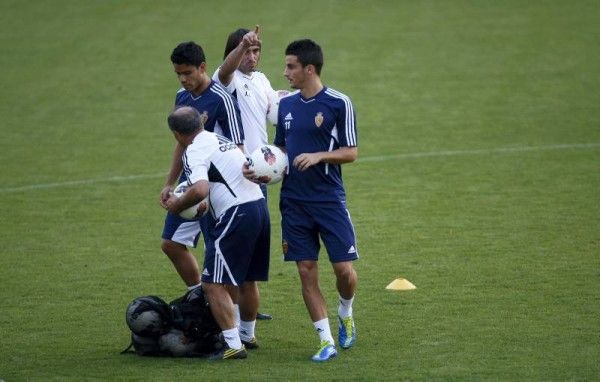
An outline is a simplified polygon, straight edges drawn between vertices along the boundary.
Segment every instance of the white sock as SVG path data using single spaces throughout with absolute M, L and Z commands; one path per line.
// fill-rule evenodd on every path
M 232 329 L 223 330 L 222 333 L 225 340 L 228 346 L 233 349 L 240 349 L 243 347 L 242 346 L 238 330 L 237 328 L 230 328 Z
M 313 323 L 313 324 L 316 330 L 319 335 L 320 339 L 321 342 L 326 341 L 333 345 L 335 344 L 334 340 L 332 336 L 329 324 L 329 322 L 328 318 L 325 318 L 318 321 L 314 322 Z
M 187 287 L 187 290 L 190 291 L 202 285 L 200 284 L 202 283 L 200 283 L 190 286 Z
M 235 318 L 234 316 L 235 325 L 238 329 L 240 326 L 240 317 L 239 304 L 234 304 L 234 310 Z
M 252 321 L 247 321 L 241 320 L 240 323 L 239 328 L 240 338 L 245 341 L 248 341 L 255 337 L 255 328 L 256 320 Z
M 346 318 L 350 316 L 352 316 L 352 304 L 354 299 L 354 295 L 351 299 L 345 299 L 340 296 L 339 300 L 338 315 L 342 318 Z

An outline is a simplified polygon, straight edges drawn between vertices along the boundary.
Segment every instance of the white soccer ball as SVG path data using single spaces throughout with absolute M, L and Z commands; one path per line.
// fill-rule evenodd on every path
M 179 214 L 182 218 L 190 220 L 203 216 L 208 212 L 209 200 L 208 195 L 207 197 L 195 205 L 188 208 L 180 212 Z M 181 197 L 190 186 L 188 184 L 186 180 L 178 185 L 175 189 L 173 193 L 177 198 Z M 198 212 L 198 210 L 201 205 L 205 205 L 206 207 L 201 215 Z
M 269 184 L 273 184 L 281 181 L 288 168 L 288 161 L 287 154 L 277 147 L 273 145 L 265 145 L 257 148 L 250 156 L 250 167 L 254 172 L 259 182 Z
M 194 355 L 197 344 L 195 341 L 185 336 L 183 332 L 179 330 L 175 329 L 171 329 L 168 333 L 164 334 L 159 338 L 158 343 L 161 351 L 165 353 L 169 354 L 175 357 L 181 357 L 190 356 Z

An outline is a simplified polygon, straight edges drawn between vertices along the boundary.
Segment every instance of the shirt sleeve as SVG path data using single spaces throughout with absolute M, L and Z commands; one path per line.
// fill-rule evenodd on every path
M 271 85 L 269 80 L 268 80 L 265 75 L 264 80 L 264 89 L 268 102 L 267 112 L 266 117 L 267 121 L 273 125 L 277 125 L 278 115 L 278 110 L 280 99 L 277 92 L 273 89 Z
M 236 88 L 235 84 L 236 80 L 236 75 L 234 71 L 234 73 L 231 81 L 229 85 L 226 86 L 220 81 L 219 76 L 220 66 L 215 72 L 213 75 L 212 79 L 226 89 L 228 93 L 233 95 L 235 92 Z
M 244 135 L 239 107 L 236 100 L 233 97 L 229 96 L 223 98 L 223 102 L 219 108 L 219 112 L 217 118 L 219 125 L 222 129 L 224 135 L 237 145 L 242 145 L 244 141 Z
M 356 118 L 352 102 L 349 97 L 344 97 L 338 109 L 338 113 L 336 122 L 337 126 L 343 127 L 342 129 L 338 129 L 339 141 L 340 146 L 344 146 L 353 147 L 357 146 L 357 141 Z
M 285 122 L 284 117 L 282 114 L 281 102 L 280 102 L 278 110 L 277 119 L 277 123 L 275 126 L 275 132 L 274 145 L 284 147 L 286 146 L 285 141 Z
M 208 164 L 206 159 L 190 148 L 184 152 L 184 170 L 188 178 L 189 183 L 193 184 L 201 180 L 208 180 Z
M 218 83 L 222 85 L 219 79 L 219 78 L 218 74 L 220 70 L 220 66 L 214 73 L 212 77 L 212 81 L 213 80 Z

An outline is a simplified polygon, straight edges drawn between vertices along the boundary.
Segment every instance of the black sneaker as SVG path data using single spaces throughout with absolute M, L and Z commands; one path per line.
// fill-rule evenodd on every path
M 273 319 L 272 315 L 263 313 L 258 312 L 260 313 L 257 313 L 256 318 L 258 320 L 269 320 Z
M 251 338 L 253 339 L 247 340 L 247 341 L 242 339 L 241 341 L 243 345 L 244 345 L 246 349 L 255 349 L 259 348 L 259 346 L 257 342 L 256 337 Z
M 247 353 L 246 349 L 243 344 L 241 349 L 234 349 L 230 348 L 226 343 L 224 348 L 208 357 L 209 360 L 214 360 L 237 359 L 243 359 L 247 358 Z

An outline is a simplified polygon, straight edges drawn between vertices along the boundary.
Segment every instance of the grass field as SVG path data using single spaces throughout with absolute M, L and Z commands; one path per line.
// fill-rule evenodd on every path
M 1 181 L 0 324 L 0 380 L 166 380 L 600 380 L 600 334 L 600 4 L 596 1 L 275 1 L 4 1 L 0 2 L 0 129 Z M 261 348 L 240 362 L 212 363 L 197 359 L 146 358 L 118 354 L 129 342 L 123 311 L 132 298 L 154 293 L 168 300 L 183 294 L 183 285 L 158 247 L 164 214 L 156 202 L 174 143 L 165 122 L 178 86 L 168 56 L 178 42 L 192 39 L 204 45 L 211 73 L 219 65 L 227 33 L 240 26 L 250 27 L 261 23 L 264 43 L 261 67 L 276 88 L 287 88 L 282 76 L 284 47 L 293 39 L 311 36 L 325 51 L 324 82 L 353 97 L 359 129 L 359 161 L 343 168 L 350 208 L 357 231 L 361 259 L 355 264 L 360 278 L 354 311 L 359 335 L 357 346 L 324 365 L 309 362 L 318 342 L 301 298 L 295 266 L 281 260 L 277 185 L 269 189 L 273 226 L 271 281 L 262 285 L 262 309 L 276 318 L 256 325 Z M 329 303 L 330 318 L 336 313 L 334 280 L 327 262 L 322 263 L 321 283 Z M 387 292 L 384 287 L 397 276 L 409 279 L 418 289 L 407 292 Z

